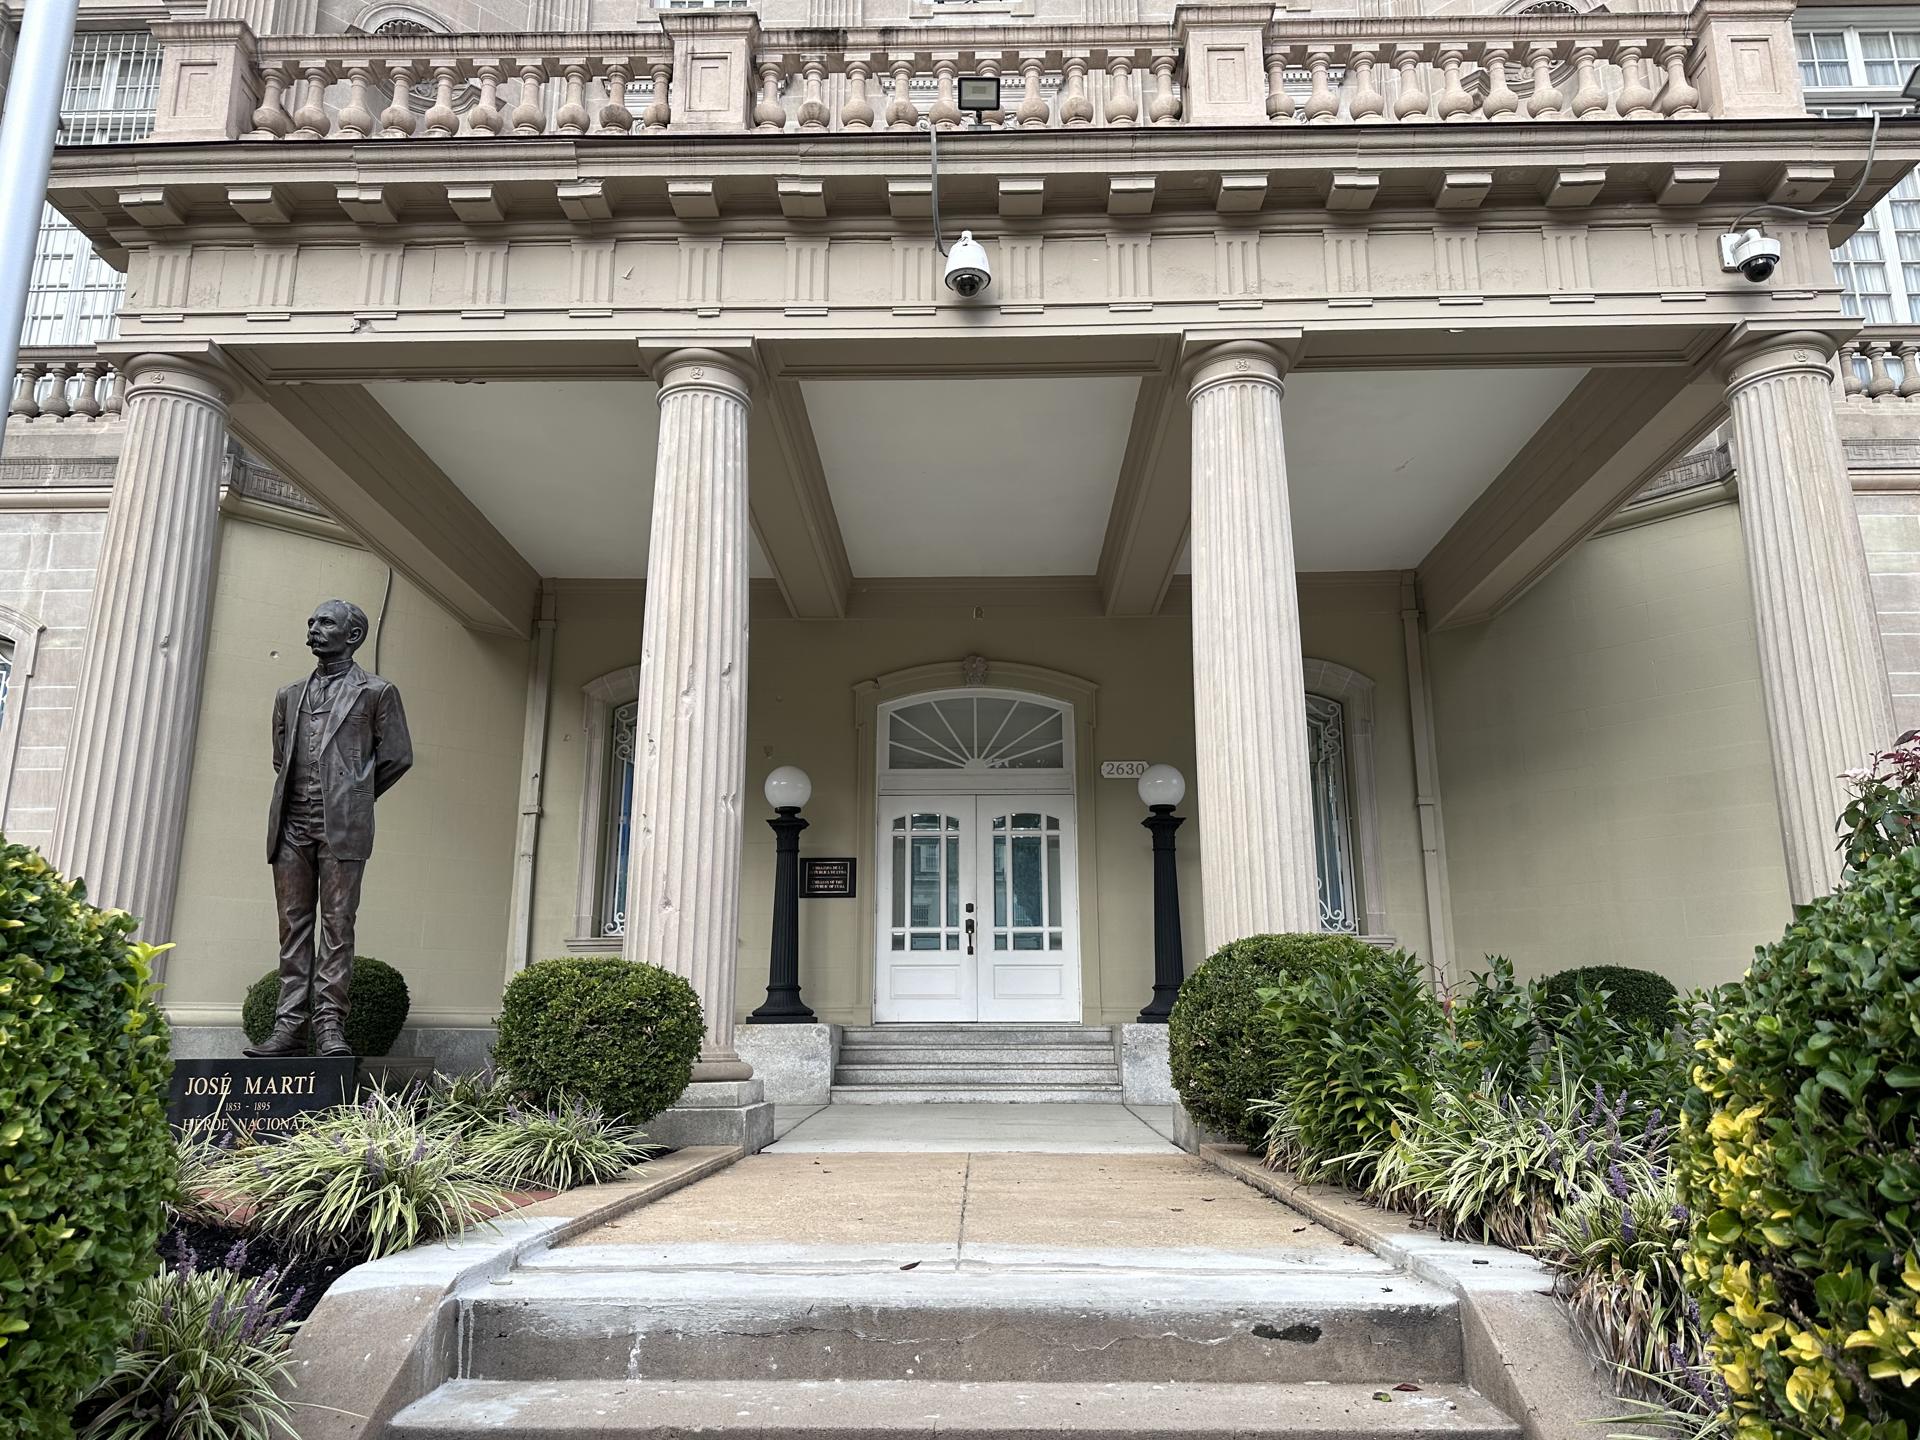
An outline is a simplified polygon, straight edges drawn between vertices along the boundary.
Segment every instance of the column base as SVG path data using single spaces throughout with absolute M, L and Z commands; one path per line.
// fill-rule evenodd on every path
M 692 1069 L 692 1080 L 694 1084 L 742 1082 L 752 1079 L 753 1067 L 745 1060 L 735 1057 L 723 1059 L 699 1059 Z
M 774 1106 L 766 1101 L 761 1081 L 752 1079 L 736 1081 L 706 1082 L 695 1080 L 674 1105 L 642 1126 L 649 1141 L 678 1148 L 721 1145 L 738 1147 L 750 1155 L 766 1147 L 774 1138 Z
M 1172 1105 L 1179 1099 L 1171 1081 L 1169 1051 L 1169 1030 L 1165 1023 L 1136 1023 L 1119 1025 L 1119 1056 L 1123 1102 L 1130 1105 Z
M 735 1030 L 735 1045 L 743 1060 L 751 1063 L 755 1077 L 764 1084 L 767 1099 L 778 1104 L 824 1105 L 830 1102 L 833 1071 L 841 1034 L 840 1026 L 824 1023 L 792 1024 L 769 1024 L 750 1022 Z

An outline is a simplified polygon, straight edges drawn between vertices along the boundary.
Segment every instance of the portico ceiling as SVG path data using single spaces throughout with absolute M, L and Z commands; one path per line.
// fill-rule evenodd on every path
M 1091 576 L 1097 571 L 1142 386 L 1136 375 L 807 379 L 796 387 L 851 572 L 857 578 Z M 1383 570 L 1416 567 L 1588 372 L 1579 366 L 1300 372 L 1288 382 L 1283 414 L 1298 564 L 1305 571 Z M 655 386 L 642 380 L 373 382 L 366 389 L 538 573 L 555 577 L 644 577 L 657 424 Z M 776 575 L 756 540 L 752 574 Z

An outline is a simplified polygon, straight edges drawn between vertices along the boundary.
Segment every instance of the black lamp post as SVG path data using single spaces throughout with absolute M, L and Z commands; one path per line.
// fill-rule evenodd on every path
M 1152 833 L 1155 979 L 1152 999 L 1138 1017 L 1141 1023 L 1163 1024 L 1167 1021 L 1184 976 L 1184 965 L 1176 862 L 1175 833 L 1185 819 L 1172 813 L 1186 794 L 1184 777 L 1173 766 L 1158 764 L 1149 767 L 1138 783 L 1138 792 L 1151 813 L 1141 824 Z
M 801 998 L 799 979 L 799 836 L 809 823 L 799 815 L 811 792 L 810 778 L 797 767 L 781 766 L 769 774 L 763 791 L 776 816 L 767 822 L 776 836 L 775 878 L 767 1000 L 747 1018 L 756 1023 L 812 1023 L 817 1018 Z

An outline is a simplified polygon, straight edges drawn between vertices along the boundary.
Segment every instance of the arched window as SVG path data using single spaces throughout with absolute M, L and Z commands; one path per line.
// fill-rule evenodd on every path
M 1347 739 L 1344 706 L 1337 700 L 1313 694 L 1306 695 L 1313 819 L 1321 928 L 1329 932 L 1358 933 L 1361 927 L 1354 874 L 1352 820 L 1347 771 Z
M 631 843 L 637 700 L 618 706 L 612 713 L 612 725 L 608 749 L 608 770 L 600 838 L 601 874 L 598 935 L 611 937 L 625 935 L 628 857 Z

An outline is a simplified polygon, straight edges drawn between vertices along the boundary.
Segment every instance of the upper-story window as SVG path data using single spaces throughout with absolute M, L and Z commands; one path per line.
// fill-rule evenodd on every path
M 1839 29 L 1802 31 L 1795 35 L 1803 87 L 1813 89 L 1901 88 L 1915 65 L 1920 63 L 1920 30 L 1849 27 Z
M 159 46 L 146 31 L 85 31 L 75 35 L 62 96 L 60 143 L 64 145 L 115 144 L 144 139 L 153 129 L 160 58 Z M 110 334 L 124 288 L 124 276 L 105 265 L 75 228 L 50 206 L 44 206 L 21 343 L 27 346 L 65 346 L 89 344 Z

